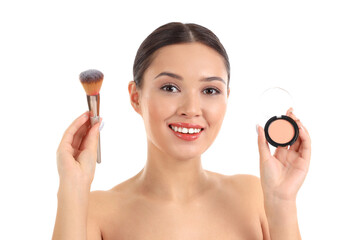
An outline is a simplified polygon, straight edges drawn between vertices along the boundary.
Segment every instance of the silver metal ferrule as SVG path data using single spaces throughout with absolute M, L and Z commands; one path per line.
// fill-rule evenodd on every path
M 99 113 L 100 101 L 100 94 L 91 96 L 87 95 L 87 100 L 90 113 L 90 118 L 91 126 L 95 125 L 96 123 L 100 121 Z M 101 156 L 100 139 L 100 135 L 97 149 L 97 163 L 101 163 Z

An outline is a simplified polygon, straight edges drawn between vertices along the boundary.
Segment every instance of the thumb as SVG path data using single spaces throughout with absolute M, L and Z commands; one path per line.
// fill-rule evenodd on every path
M 258 134 L 258 147 L 260 158 L 260 163 L 261 163 L 267 160 L 271 157 L 271 154 L 268 143 L 265 137 L 264 129 L 261 126 L 257 125 L 256 126 Z

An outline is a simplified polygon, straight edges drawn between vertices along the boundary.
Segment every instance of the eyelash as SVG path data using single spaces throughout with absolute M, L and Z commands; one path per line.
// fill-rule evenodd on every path
M 167 84 L 163 85 L 160 89 L 166 92 L 177 93 L 175 92 L 170 90 L 169 92 L 169 88 L 176 88 L 177 91 L 180 92 L 179 88 L 176 85 L 172 84 Z M 214 87 L 207 87 L 209 88 L 205 88 L 202 92 L 204 93 L 206 91 L 211 90 L 212 92 L 215 91 L 215 93 L 209 94 L 204 94 L 207 95 L 217 95 L 221 93 L 222 92 L 218 89 Z

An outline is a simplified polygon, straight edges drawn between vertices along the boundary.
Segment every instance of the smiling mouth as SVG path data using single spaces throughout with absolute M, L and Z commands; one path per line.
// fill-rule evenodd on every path
M 171 129 L 175 132 L 181 133 L 184 134 L 197 134 L 204 130 L 204 128 L 189 128 L 174 126 L 170 124 L 169 127 Z

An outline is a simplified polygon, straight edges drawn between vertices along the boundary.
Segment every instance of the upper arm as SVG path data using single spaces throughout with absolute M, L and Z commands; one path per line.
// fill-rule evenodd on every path
M 89 198 L 88 212 L 87 221 L 87 240 L 102 240 L 102 236 L 99 224 L 98 223 L 99 217 L 100 219 L 99 212 L 99 207 L 101 191 L 95 191 L 90 193 Z

